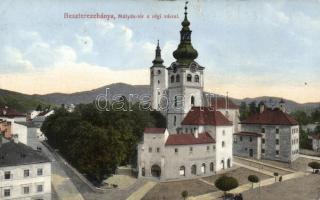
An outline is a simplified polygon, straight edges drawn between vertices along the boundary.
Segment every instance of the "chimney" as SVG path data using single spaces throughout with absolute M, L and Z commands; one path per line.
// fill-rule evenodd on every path
M 198 138 L 198 133 L 199 135 L 198 130 L 198 129 L 197 127 L 194 131 L 194 137 L 197 138 Z
M 265 109 L 265 105 L 266 104 L 262 103 L 260 105 L 260 113 L 262 113 Z
M 12 138 L 13 142 L 17 144 L 18 143 L 19 143 L 18 135 L 16 134 L 14 134 Z
M 286 112 L 286 109 L 285 102 L 282 98 L 279 103 L 279 107 L 282 112 Z

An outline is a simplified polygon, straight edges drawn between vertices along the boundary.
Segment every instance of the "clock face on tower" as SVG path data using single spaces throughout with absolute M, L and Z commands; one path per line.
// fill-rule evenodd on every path
M 177 71 L 177 67 L 176 63 L 172 63 L 171 68 L 172 68 L 174 73 L 178 72 Z
M 196 72 L 198 68 L 198 65 L 194 62 L 193 61 L 190 65 L 190 71 L 192 72 Z

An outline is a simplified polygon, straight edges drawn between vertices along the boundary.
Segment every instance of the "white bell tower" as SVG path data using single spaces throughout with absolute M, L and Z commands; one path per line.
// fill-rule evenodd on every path
M 177 49 L 172 53 L 176 61 L 172 63 L 168 70 L 168 89 L 169 105 L 167 115 L 167 125 L 168 129 L 171 134 L 177 133 L 181 133 L 181 123 L 184 118 L 193 106 L 203 106 L 203 84 L 204 86 L 203 75 L 204 67 L 200 66 L 197 62 L 193 61 L 198 57 L 198 53 L 193 47 L 191 43 L 191 31 L 189 27 L 190 23 L 187 17 L 187 5 L 185 8 L 185 15 L 184 19 L 182 23 L 182 29 L 180 32 L 180 43 Z
M 167 88 L 167 70 L 165 66 L 163 64 L 163 60 L 161 57 L 161 50 L 159 46 L 159 41 L 158 39 L 157 47 L 155 51 L 155 58 L 153 61 L 153 65 L 150 69 L 150 75 L 151 97 L 152 108 L 155 110 L 162 111 L 164 110 L 160 110 L 160 102 L 162 95 L 166 96 L 165 92 Z

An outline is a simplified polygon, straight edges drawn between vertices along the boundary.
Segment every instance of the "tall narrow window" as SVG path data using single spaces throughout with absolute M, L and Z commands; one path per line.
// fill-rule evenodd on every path
M 192 80 L 192 76 L 193 75 L 189 74 L 187 76 L 187 82 L 191 82 Z
M 199 82 L 199 76 L 197 75 L 195 75 L 194 80 L 195 78 L 195 82 Z
M 173 123 L 175 127 L 176 125 L 176 116 L 174 116 L 174 122 Z
M 176 82 L 180 82 L 180 75 L 178 73 L 176 76 Z
M 178 99 L 177 101 L 177 96 L 176 95 L 174 99 L 174 103 L 175 107 L 177 107 L 177 103 Z
M 174 83 L 174 79 L 175 79 L 173 74 L 171 77 L 171 83 Z
M 191 96 L 191 106 L 194 106 L 195 102 L 195 100 L 194 96 Z

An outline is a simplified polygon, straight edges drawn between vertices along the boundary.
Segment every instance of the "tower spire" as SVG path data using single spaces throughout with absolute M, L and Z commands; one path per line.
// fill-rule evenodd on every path
M 178 46 L 177 51 L 176 49 L 173 53 L 174 59 L 175 57 L 178 63 L 187 65 L 194 61 L 194 59 L 196 59 L 198 55 L 198 53 L 193 47 L 191 43 L 191 32 L 192 32 L 189 27 L 190 25 L 190 23 L 187 16 L 188 12 L 187 13 L 188 6 L 187 8 L 188 0 L 187 2 L 186 0 L 184 10 L 185 8 L 184 16 L 185 14 L 184 19 L 181 24 L 182 26 L 182 28 L 180 32 L 180 43 Z
M 155 52 L 155 59 L 153 60 L 153 64 L 155 65 L 157 64 L 162 65 L 164 61 L 163 60 L 161 57 L 161 50 L 159 44 L 159 39 L 157 42 L 157 46 Z

